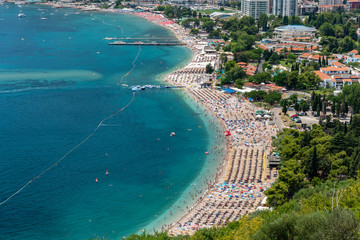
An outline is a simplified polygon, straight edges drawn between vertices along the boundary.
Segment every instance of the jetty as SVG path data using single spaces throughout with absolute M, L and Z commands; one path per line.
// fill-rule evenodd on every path
M 185 45 L 185 43 L 177 42 L 168 42 L 164 43 L 152 42 L 133 42 L 129 43 L 120 41 L 117 41 L 109 43 L 109 45 L 133 45 L 150 46 L 170 46 Z

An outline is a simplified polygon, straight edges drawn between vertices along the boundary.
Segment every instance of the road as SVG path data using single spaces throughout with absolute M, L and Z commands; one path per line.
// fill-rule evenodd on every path
M 282 108 L 280 107 L 274 107 L 272 110 L 272 111 L 274 118 L 273 118 L 276 125 L 281 132 L 282 130 L 285 126 L 282 121 L 280 117 L 279 113 L 281 113 Z

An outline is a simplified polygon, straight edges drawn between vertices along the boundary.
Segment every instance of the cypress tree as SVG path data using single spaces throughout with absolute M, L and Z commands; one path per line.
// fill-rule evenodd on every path
M 310 155 L 310 156 L 307 169 L 308 175 L 308 177 L 310 180 L 317 176 L 318 167 L 319 163 L 318 163 L 319 161 L 317 155 L 317 150 L 316 145 L 315 145 Z

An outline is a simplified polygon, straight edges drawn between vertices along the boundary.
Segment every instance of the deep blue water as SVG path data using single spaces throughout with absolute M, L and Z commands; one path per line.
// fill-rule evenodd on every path
M 213 143 L 214 133 L 208 130 L 208 123 L 199 110 L 189 105 L 178 90 L 148 90 L 137 93 L 134 101 L 126 110 L 104 122 L 91 138 L 70 154 L 62 161 L 0 207 L 0 239 L 84 239 L 94 236 L 106 236 L 112 239 L 118 239 L 138 231 L 153 222 L 179 199 L 204 168 L 213 157 L 204 155 Z M 89 135 L 102 120 L 127 104 L 132 97 L 132 91 L 119 85 L 121 77 L 133 67 L 132 63 L 140 49 L 135 46 L 109 46 L 105 37 L 174 37 L 170 32 L 135 16 L 113 14 L 78 12 L 73 9 L 58 9 L 37 5 L 19 7 L 13 4 L 0 4 L 0 201 L 4 200 L 59 159 Z M 156 76 L 186 62 L 190 55 L 190 51 L 182 47 L 142 47 L 134 70 L 123 81 L 129 85 L 156 83 Z M 26 18 L 16 18 L 19 12 L 26 13 Z M 168 136 L 173 131 L 177 133 L 175 137 Z

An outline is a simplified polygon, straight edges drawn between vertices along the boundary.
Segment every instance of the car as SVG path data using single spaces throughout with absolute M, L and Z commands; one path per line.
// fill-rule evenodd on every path
M 305 112 L 304 115 L 307 116 L 309 115 Z
M 298 119 L 294 122 L 298 123 L 302 123 L 301 119 Z
M 340 120 L 345 120 L 345 118 L 346 117 L 342 116 L 341 115 Z
M 314 113 L 314 117 L 317 117 L 319 115 L 316 113 Z
M 303 116 L 304 116 L 304 113 L 302 112 L 298 115 Z

